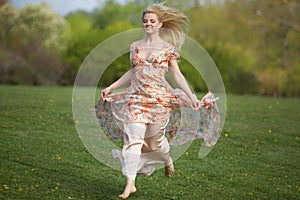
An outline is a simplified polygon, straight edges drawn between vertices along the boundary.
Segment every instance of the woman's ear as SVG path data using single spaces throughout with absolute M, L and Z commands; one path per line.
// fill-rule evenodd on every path
M 163 24 L 161 21 L 159 24 L 159 28 L 161 28 Z

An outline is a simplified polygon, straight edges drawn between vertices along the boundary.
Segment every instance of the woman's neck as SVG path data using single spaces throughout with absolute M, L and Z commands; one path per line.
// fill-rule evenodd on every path
M 147 34 L 144 40 L 144 42 L 148 45 L 149 45 L 160 43 L 164 41 L 160 38 L 159 34 Z

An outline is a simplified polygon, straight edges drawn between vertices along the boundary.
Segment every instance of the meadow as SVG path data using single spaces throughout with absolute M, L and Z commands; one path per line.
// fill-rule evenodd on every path
M 221 137 L 212 151 L 202 160 L 197 155 L 202 141 L 194 141 L 187 151 L 174 163 L 176 172 L 171 179 L 164 178 L 164 169 L 159 169 L 151 177 L 137 177 L 137 192 L 131 195 L 129 199 L 177 199 L 183 200 L 209 199 L 300 199 L 300 99 L 294 98 L 274 98 L 272 97 L 227 95 L 227 114 Z M 1 150 L 0 159 L 0 199 L 105 199 L 118 199 L 117 195 L 123 191 L 125 180 L 120 171 L 110 169 L 92 156 L 83 145 L 76 131 L 72 114 L 72 87 L 66 87 L 0 86 L 0 117 Z

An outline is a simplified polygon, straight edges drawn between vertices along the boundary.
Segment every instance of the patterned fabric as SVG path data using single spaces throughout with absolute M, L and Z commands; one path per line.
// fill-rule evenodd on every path
M 210 92 L 201 100 L 201 108 L 196 111 L 191 108 L 191 102 L 189 98 L 184 92 L 179 89 L 175 89 L 170 86 L 165 77 L 168 68 L 169 60 L 177 59 L 181 58 L 175 47 L 166 42 L 164 46 L 159 52 L 153 53 L 146 59 L 141 55 L 141 51 L 135 41 L 130 48 L 130 56 L 132 75 L 131 85 L 121 92 L 108 95 L 107 99 L 104 102 L 100 97 L 92 112 L 100 126 L 102 127 L 106 135 L 112 139 L 122 139 L 124 134 L 123 130 L 123 123 L 137 122 L 142 123 L 155 123 L 170 120 L 166 129 L 166 136 L 171 145 L 180 145 L 195 139 L 204 139 L 207 145 L 214 145 L 218 139 L 220 122 L 219 113 L 214 95 Z M 207 104 L 213 105 L 208 108 Z

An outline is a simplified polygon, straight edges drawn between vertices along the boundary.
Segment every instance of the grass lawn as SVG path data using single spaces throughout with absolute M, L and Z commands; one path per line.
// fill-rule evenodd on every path
M 228 95 L 227 104 L 228 108 L 225 124 L 221 138 L 209 155 L 202 159 L 198 158 L 198 152 L 201 145 L 200 141 L 195 141 L 186 152 L 175 162 L 176 174 L 170 179 L 165 179 L 163 169 L 159 169 L 150 177 L 137 177 L 137 184 L 138 192 L 131 195 L 129 199 L 215 199 L 300 199 L 300 99 L 288 99 L 253 96 L 242 96 Z M 0 193 L 0 199 L 118 199 L 117 195 L 123 191 L 125 180 L 120 171 L 110 169 L 92 156 L 84 147 L 75 128 L 72 115 L 72 88 L 15 86 L 0 86 L 0 130 L 1 136 Z

